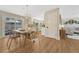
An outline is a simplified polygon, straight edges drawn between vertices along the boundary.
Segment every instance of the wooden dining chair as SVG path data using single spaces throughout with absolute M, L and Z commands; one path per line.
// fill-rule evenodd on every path
M 18 41 L 17 39 L 21 36 L 17 33 L 16 35 L 16 33 L 12 33 L 11 36 L 10 34 L 7 42 L 7 46 L 9 50 L 10 49 L 13 39 L 17 45 L 18 44 L 17 40 Z
M 40 41 L 39 37 L 40 33 L 39 32 L 35 32 L 35 31 L 31 33 L 31 40 L 33 43 L 33 45 L 36 45 L 36 43 L 40 51 Z
M 39 35 L 39 33 L 34 31 L 32 31 L 30 37 L 34 44 L 35 42 L 34 38 L 35 39 L 38 39 Z

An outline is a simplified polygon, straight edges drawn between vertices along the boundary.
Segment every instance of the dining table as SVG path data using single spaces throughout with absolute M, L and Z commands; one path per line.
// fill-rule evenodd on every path
M 13 31 L 16 35 L 20 35 L 20 41 L 19 39 L 20 44 L 19 42 L 20 46 L 21 47 L 25 47 L 26 43 L 26 39 L 30 39 L 31 41 L 30 34 L 31 36 L 31 31 L 26 30 L 28 31 L 24 30 L 15 30 Z M 23 43 L 22 44 L 22 42 L 23 42 Z

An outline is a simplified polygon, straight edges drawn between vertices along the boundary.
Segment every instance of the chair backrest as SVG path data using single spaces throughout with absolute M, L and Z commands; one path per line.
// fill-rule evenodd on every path
M 37 32 L 33 31 L 31 34 L 33 38 L 38 38 L 39 34 L 39 32 Z

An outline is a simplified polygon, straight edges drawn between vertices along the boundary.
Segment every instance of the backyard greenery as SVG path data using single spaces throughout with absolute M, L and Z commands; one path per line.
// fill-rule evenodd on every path
M 77 20 L 71 19 L 67 21 L 63 24 L 79 24 L 79 21 Z

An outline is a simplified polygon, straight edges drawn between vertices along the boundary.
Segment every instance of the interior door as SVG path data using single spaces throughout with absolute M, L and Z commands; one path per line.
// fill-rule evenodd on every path
M 58 39 L 59 39 L 59 8 L 57 8 L 46 12 L 45 15 L 44 21 L 45 25 L 45 34 L 43 34 L 47 37 Z

